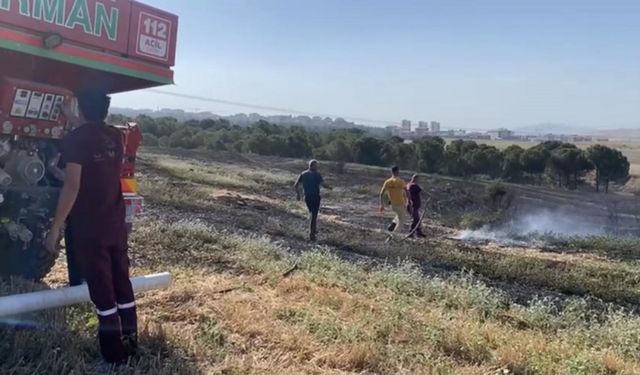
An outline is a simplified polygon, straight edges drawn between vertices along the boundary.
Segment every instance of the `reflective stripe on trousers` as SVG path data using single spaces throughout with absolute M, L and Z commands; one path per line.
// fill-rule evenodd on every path
M 130 309 L 136 306 L 135 300 L 134 302 L 132 302 L 124 304 L 117 304 L 117 309 L 122 310 L 126 309 Z
M 96 309 L 96 311 L 99 316 L 106 317 L 117 313 L 118 311 L 118 307 L 114 307 L 114 308 L 106 310 L 102 310 Z

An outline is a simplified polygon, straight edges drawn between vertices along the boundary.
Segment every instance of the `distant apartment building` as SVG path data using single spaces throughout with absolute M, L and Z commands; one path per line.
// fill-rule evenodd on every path
M 398 126 L 393 126 L 387 126 L 386 129 L 390 132 L 392 136 L 400 136 L 401 130 L 402 129 Z
M 401 125 L 402 130 L 404 131 L 408 131 L 410 132 L 412 128 L 412 124 L 410 120 L 402 120 Z
M 426 121 L 418 121 L 417 125 L 418 126 L 414 128 L 413 134 L 415 138 L 421 138 L 429 135 L 429 129 L 428 122 Z
M 510 130 L 504 128 L 500 128 L 500 129 L 488 131 L 487 133 L 491 138 L 492 139 L 497 140 L 512 139 L 514 136 L 514 132 Z
M 414 131 L 416 137 L 420 138 L 426 136 L 431 135 L 428 127 L 422 127 L 419 125 Z
M 441 131 L 441 127 L 439 122 L 433 121 L 430 124 L 430 129 L 431 133 L 438 133 Z
M 461 136 L 461 139 L 484 140 L 490 140 L 491 136 L 485 133 L 479 132 L 468 132 Z
M 452 129 L 448 130 L 447 130 L 436 132 L 430 132 L 429 135 L 434 136 L 436 136 L 446 138 L 455 138 L 456 136 L 456 131 Z
M 535 139 L 533 140 L 539 142 L 552 141 L 569 142 L 573 141 L 573 137 L 568 135 L 560 134 L 546 134 L 542 136 Z
M 399 137 L 404 139 L 404 140 L 417 138 L 416 137 L 416 133 L 415 132 L 407 131 L 401 130 L 403 131 L 400 131 Z

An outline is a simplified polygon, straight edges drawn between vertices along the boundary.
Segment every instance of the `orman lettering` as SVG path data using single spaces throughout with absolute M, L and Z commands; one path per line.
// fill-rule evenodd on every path
M 33 13 L 33 18 L 45 21 L 45 22 L 60 25 L 64 24 L 65 6 L 65 0 L 35 0 L 34 4 Z
M 32 18 L 44 22 L 71 29 L 81 29 L 85 34 L 101 37 L 105 36 L 112 41 L 117 41 L 118 37 L 119 13 L 119 9 L 108 4 L 112 1 L 95 2 L 95 7 L 91 10 L 87 0 L 0 0 L 0 12 L 11 12 L 13 6 L 13 10 L 22 16 Z
M 69 14 L 65 25 L 67 28 L 74 29 L 78 25 L 82 26 L 85 33 L 89 34 L 93 34 L 93 26 L 89 17 L 89 13 L 88 6 L 86 0 L 76 0 L 73 5 L 72 9 Z

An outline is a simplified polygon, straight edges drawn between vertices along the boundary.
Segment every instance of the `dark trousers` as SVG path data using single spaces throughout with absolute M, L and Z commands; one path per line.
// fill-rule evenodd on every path
M 101 241 L 81 240 L 76 239 L 73 244 L 77 262 L 86 279 L 91 299 L 96 307 L 99 323 L 98 337 L 102 354 L 105 360 L 110 363 L 122 363 L 126 361 L 127 355 L 123 340 L 137 339 L 137 317 L 134 294 L 129 277 L 129 266 L 128 249 L 125 241 L 120 243 L 115 243 Z
M 77 286 L 82 284 L 83 280 L 82 276 L 78 267 L 76 257 L 73 241 L 73 235 L 72 228 L 69 222 L 67 222 L 65 228 L 64 236 L 65 240 L 65 250 L 67 262 L 67 266 L 69 282 L 69 286 Z
M 305 197 L 305 201 L 310 214 L 310 224 L 309 231 L 311 239 L 314 239 L 317 233 L 317 220 L 320 207 L 321 199 L 318 195 L 317 197 Z
M 409 211 L 412 217 L 411 233 L 412 232 L 416 229 L 414 233 L 418 235 L 422 235 L 422 231 L 420 223 L 420 207 L 411 207 Z

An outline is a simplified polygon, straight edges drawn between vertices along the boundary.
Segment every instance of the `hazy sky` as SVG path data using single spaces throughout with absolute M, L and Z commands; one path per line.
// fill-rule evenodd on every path
M 446 127 L 488 128 L 500 126 L 514 127 L 545 122 L 561 123 L 595 128 L 640 127 L 640 1 L 632 0 L 384 0 L 143 0 L 149 4 L 176 13 L 180 18 L 175 85 L 164 89 L 194 95 L 311 112 L 394 121 L 406 118 L 413 120 L 438 120 Z M 115 96 L 113 105 L 140 108 L 181 108 L 187 110 L 209 110 L 222 114 L 256 111 L 246 108 L 174 98 L 142 91 Z

